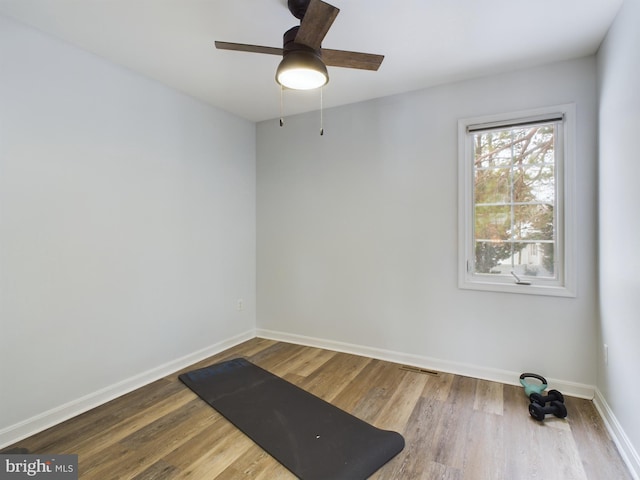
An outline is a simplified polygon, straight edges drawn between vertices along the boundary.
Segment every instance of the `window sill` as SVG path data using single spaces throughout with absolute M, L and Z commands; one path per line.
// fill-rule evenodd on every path
M 568 288 L 567 286 L 543 285 L 536 284 L 524 285 L 513 283 L 504 283 L 463 280 L 458 285 L 460 289 L 505 293 L 525 294 L 530 295 L 549 296 L 575 298 L 577 295 L 574 288 Z

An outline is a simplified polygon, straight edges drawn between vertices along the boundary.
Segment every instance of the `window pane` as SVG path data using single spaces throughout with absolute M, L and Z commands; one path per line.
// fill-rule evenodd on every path
M 511 181 L 511 168 L 499 168 L 493 169 L 476 170 L 475 175 L 475 188 L 474 192 L 476 204 L 497 203 L 510 203 Z
M 515 167 L 513 171 L 513 176 L 514 202 L 542 202 L 555 203 L 555 174 L 554 167 L 549 165 L 535 165 L 524 167 Z
M 475 251 L 475 273 L 484 274 L 497 274 L 504 273 L 500 267 L 501 261 L 511 256 L 512 247 L 511 244 L 504 242 L 491 242 L 482 241 L 476 242 Z
M 511 219 L 510 206 L 476 206 L 475 213 L 475 239 L 480 240 L 501 241 L 510 239 Z
M 513 243 L 514 248 L 511 255 L 507 258 L 501 261 L 494 269 L 504 273 L 509 273 L 513 271 L 520 277 L 554 278 L 554 245 L 551 243 Z
M 547 204 L 533 204 L 531 205 L 517 205 L 513 207 L 514 217 L 513 221 L 514 226 L 512 236 L 514 240 L 543 240 L 554 241 L 554 231 L 553 224 L 554 220 L 553 207 Z
M 509 130 L 487 132 L 475 135 L 474 136 L 475 157 L 474 162 L 476 168 L 487 168 L 499 166 L 510 166 L 512 162 L 512 156 L 510 146 L 512 142 Z
M 547 126 L 534 127 L 531 142 L 526 150 L 525 160 L 524 164 L 549 163 L 554 163 L 554 125 L 545 125 Z

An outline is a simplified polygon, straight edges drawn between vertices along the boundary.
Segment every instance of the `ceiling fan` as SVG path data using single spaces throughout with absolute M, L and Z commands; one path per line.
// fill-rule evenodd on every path
M 295 17 L 301 20 L 300 25 L 290 29 L 283 35 L 283 47 L 281 48 L 216 41 L 215 46 L 219 49 L 279 55 L 283 57 L 276 73 L 276 81 L 283 87 L 300 90 L 319 88 L 328 82 L 329 76 L 325 65 L 377 71 L 385 57 L 381 55 L 321 48 L 321 43 L 338 14 L 340 9 L 321 0 L 288 0 L 288 8 Z

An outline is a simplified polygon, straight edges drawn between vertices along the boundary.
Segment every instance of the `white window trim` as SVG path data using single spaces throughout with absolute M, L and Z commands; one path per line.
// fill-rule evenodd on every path
M 458 283 L 458 288 L 498 292 L 571 297 L 577 297 L 576 249 L 576 219 L 575 200 L 576 156 L 575 145 L 576 113 L 574 104 L 564 104 L 530 110 L 462 119 L 458 120 Z M 466 134 L 468 126 L 512 122 L 546 116 L 561 113 L 564 117 L 562 132 L 564 146 L 558 176 L 563 189 L 558 200 L 564 206 L 558 210 L 557 224 L 560 231 L 562 245 L 558 253 L 560 265 L 560 284 L 552 285 L 534 282 L 530 285 L 518 284 L 504 277 L 491 281 L 469 272 L 467 266 L 473 254 L 473 168 L 468 160 L 471 154 L 470 136 Z

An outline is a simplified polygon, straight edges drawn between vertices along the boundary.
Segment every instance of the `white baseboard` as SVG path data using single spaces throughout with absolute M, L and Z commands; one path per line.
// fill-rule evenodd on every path
M 603 419 L 606 427 L 617 447 L 632 476 L 636 480 L 640 480 L 640 456 L 631 443 L 628 437 L 599 389 L 595 389 L 594 404 L 598 412 Z
M 255 337 L 255 331 L 251 330 L 216 343 L 210 346 L 159 366 L 62 405 L 0 430 L 0 449 L 10 445 L 114 399 L 209 357 Z
M 448 361 L 417 355 L 353 344 L 262 329 L 256 329 L 256 335 L 261 338 L 276 340 L 325 349 L 364 356 L 397 363 L 414 366 L 426 369 L 472 377 L 507 384 L 520 386 L 519 377 L 522 372 L 516 372 L 483 367 L 475 365 Z M 594 396 L 595 386 L 548 378 L 549 383 L 554 388 L 568 395 L 591 400 Z

